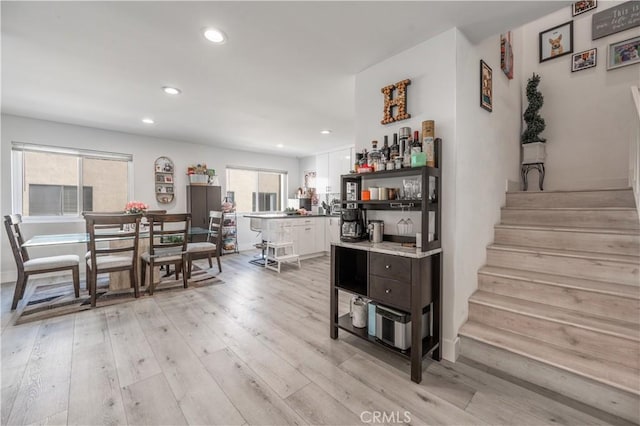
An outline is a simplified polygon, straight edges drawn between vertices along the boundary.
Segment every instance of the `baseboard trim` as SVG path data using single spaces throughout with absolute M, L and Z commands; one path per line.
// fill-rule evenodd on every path
M 460 339 L 457 335 L 454 340 L 448 339 L 442 339 L 442 357 L 447 360 L 451 362 L 456 362 L 456 361 L 460 354 Z

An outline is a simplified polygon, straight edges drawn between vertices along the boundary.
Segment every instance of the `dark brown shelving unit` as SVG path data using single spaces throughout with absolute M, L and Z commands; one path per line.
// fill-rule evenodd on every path
M 422 360 L 426 355 L 438 361 L 442 359 L 442 283 L 443 257 L 441 249 L 441 139 L 436 139 L 435 167 L 422 167 L 358 174 L 348 174 L 341 177 L 342 207 L 346 208 L 348 204 L 357 204 L 358 208 L 366 210 L 401 210 L 402 206 L 421 211 L 422 253 L 403 254 L 386 254 L 366 244 L 331 245 L 330 338 L 338 339 L 338 330 L 342 330 L 382 347 L 411 360 L 411 380 L 420 384 L 422 377 Z M 411 347 L 405 351 L 396 348 L 368 334 L 367 328 L 353 328 L 349 314 L 338 316 L 338 300 L 340 291 L 370 299 L 380 305 L 411 314 Z M 365 186 L 364 181 L 371 178 L 376 180 L 397 177 L 420 177 L 423 195 L 435 193 L 435 201 L 426 196 L 421 199 L 386 200 L 346 200 L 347 183 L 357 182 L 359 191 Z M 430 312 L 432 333 L 423 338 L 422 321 L 418 320 L 428 308 Z M 384 241 L 399 242 L 416 241 L 414 236 L 384 235 Z M 428 241 L 430 212 L 434 212 L 433 241 Z

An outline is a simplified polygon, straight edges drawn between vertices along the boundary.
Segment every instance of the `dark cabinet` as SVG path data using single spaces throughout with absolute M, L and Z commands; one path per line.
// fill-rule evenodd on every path
M 209 228 L 209 212 L 212 210 L 221 211 L 221 186 L 208 186 L 187 185 L 187 212 L 191 213 L 192 217 L 191 227 Z M 192 237 L 196 241 L 205 241 L 207 237 L 206 235 Z

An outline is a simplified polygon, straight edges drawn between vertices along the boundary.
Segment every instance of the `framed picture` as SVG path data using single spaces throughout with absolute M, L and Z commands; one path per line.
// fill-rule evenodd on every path
M 156 174 L 156 182 L 163 183 L 165 182 L 165 176 L 161 174 Z
M 595 67 L 597 63 L 597 48 L 593 48 L 582 52 L 577 53 L 572 55 L 572 59 L 571 70 L 573 72 L 579 71 L 590 68 Z
M 550 59 L 554 59 L 573 52 L 573 21 L 570 21 L 563 24 L 539 33 L 539 63 Z
M 490 112 L 492 111 L 492 69 L 482 60 L 480 60 L 480 106 Z
M 172 186 L 168 186 L 167 188 L 166 186 L 166 192 L 169 193 L 173 193 L 173 188 Z
M 511 31 L 509 31 L 505 34 L 501 34 L 500 38 L 501 42 L 501 68 L 505 75 L 509 80 L 513 79 L 513 66 L 514 68 L 513 59 L 513 52 L 511 42 Z
M 582 1 L 577 1 L 572 4 L 572 16 L 576 16 L 578 15 L 594 9 L 597 7 L 597 0 L 584 0 Z
M 607 69 L 609 70 L 629 65 L 640 63 L 640 36 L 609 44 L 607 56 Z
M 164 183 L 173 183 L 173 176 L 171 175 L 164 175 Z

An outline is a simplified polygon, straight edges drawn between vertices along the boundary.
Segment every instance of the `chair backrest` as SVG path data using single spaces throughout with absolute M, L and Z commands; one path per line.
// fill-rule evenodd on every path
M 258 218 L 250 218 L 250 229 L 255 232 L 259 232 L 258 233 L 262 231 L 262 219 Z
M 222 240 L 223 214 L 221 211 L 215 211 L 211 210 L 209 214 L 209 241 L 215 244 L 218 255 L 221 253 Z
M 170 255 L 186 252 L 188 232 L 191 221 L 191 213 L 169 214 L 151 214 L 147 213 L 150 227 L 150 236 L 149 253 L 151 256 Z
M 97 265 L 96 258 L 101 256 L 112 255 L 121 255 L 125 253 L 130 253 L 134 262 L 138 256 L 138 246 L 141 214 L 130 214 L 120 213 L 111 215 L 102 213 L 95 214 L 89 213 L 85 213 L 86 231 L 89 236 L 88 249 L 90 253 L 92 261 L 92 265 Z M 119 243 L 114 244 L 115 240 Z
M 10 243 L 15 261 L 17 266 L 21 272 L 24 268 L 24 264 L 29 258 L 27 251 L 22 245 L 24 241 L 20 228 L 21 222 L 22 224 L 21 215 L 17 214 L 13 214 L 4 216 L 4 221 L 5 227 Z

